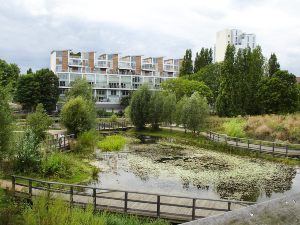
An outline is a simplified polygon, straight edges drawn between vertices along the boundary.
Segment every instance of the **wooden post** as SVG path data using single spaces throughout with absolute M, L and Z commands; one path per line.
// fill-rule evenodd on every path
M 72 209 L 73 203 L 73 186 L 70 186 L 70 206 Z
M 124 203 L 124 211 L 126 214 L 128 207 L 128 192 L 125 192 Z
M 31 201 L 32 197 L 32 181 L 30 178 L 28 181 L 28 184 L 29 182 L 28 187 L 29 198 Z
M 49 202 L 50 199 L 50 183 L 47 183 L 47 198 Z
M 14 197 L 15 195 L 15 185 L 16 181 L 15 176 L 12 176 L 12 191 Z
M 259 147 L 259 151 L 261 154 L 261 149 L 262 145 L 261 144 L 261 140 L 260 142 Z
M 209 131 L 209 137 L 211 140 L 211 131 Z
M 272 147 L 272 151 L 274 155 L 275 147 L 275 143 L 273 141 Z
M 213 136 L 213 142 L 214 140 L 214 133 L 212 134 Z
M 249 150 L 250 147 L 250 143 L 249 139 L 247 139 L 247 144 Z
M 160 197 L 158 194 L 157 199 L 157 216 L 159 219 L 160 215 Z
M 96 199 L 97 201 L 96 194 L 96 188 L 93 188 L 93 204 L 94 214 L 96 211 L 97 203 Z
M 66 146 L 66 137 L 65 136 L 63 137 L 64 141 L 64 149 Z
M 196 204 L 196 199 L 193 199 L 192 212 L 192 220 L 195 220 L 195 216 Z
M 217 135 L 218 139 L 218 143 L 219 141 L 219 134 Z
M 238 146 L 238 138 L 235 138 L 236 142 L 236 146 Z
M 229 200 L 228 205 L 228 211 L 231 211 L 231 202 Z
M 225 136 L 225 144 L 227 144 L 227 136 Z
M 288 145 L 286 145 L 286 158 L 288 155 Z

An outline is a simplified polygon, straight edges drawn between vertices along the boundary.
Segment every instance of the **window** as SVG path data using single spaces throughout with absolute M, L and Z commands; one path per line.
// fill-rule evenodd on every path
M 105 90 L 96 90 L 97 95 L 105 95 Z
M 128 96 L 129 95 L 129 91 L 127 90 L 122 90 L 122 96 Z
M 60 81 L 59 84 L 59 86 L 66 86 L 65 83 L 65 81 Z
M 111 94 L 112 96 L 116 96 L 117 95 L 117 91 L 115 90 L 111 90 Z

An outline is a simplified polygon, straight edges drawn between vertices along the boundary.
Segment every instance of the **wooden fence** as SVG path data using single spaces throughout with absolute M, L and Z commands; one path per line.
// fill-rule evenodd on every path
M 124 121 L 122 122 L 102 122 L 98 123 L 97 128 L 98 131 L 115 130 L 126 130 L 133 127 L 134 126 L 130 123 Z
M 289 157 L 300 157 L 300 144 L 294 144 L 275 142 L 265 141 L 246 138 L 231 137 L 224 134 L 222 134 L 216 133 L 211 131 L 207 133 L 207 137 L 211 140 L 215 141 L 216 142 L 221 142 L 229 145 L 238 147 L 251 150 L 257 151 L 261 153 L 269 153 L 275 155 L 279 155 Z
M 63 150 L 69 149 L 71 142 L 75 140 L 75 136 L 74 134 L 66 135 L 61 135 L 55 134 L 57 135 L 52 135 L 47 137 L 46 141 L 49 146 L 56 149 Z
M 169 195 L 122 190 L 118 190 L 112 189 L 62 183 L 45 181 L 13 175 L 12 178 L 12 189 L 14 196 L 19 197 L 26 198 L 31 200 L 33 196 L 46 196 L 50 199 L 52 197 L 60 197 L 69 203 L 71 207 L 76 206 L 86 207 L 87 204 L 92 204 L 94 211 L 105 210 L 113 212 L 119 212 L 144 216 L 154 217 L 167 219 L 174 222 L 184 222 L 219 214 L 246 206 L 255 204 L 252 202 L 229 200 L 225 200 L 198 198 L 194 198 L 182 196 Z

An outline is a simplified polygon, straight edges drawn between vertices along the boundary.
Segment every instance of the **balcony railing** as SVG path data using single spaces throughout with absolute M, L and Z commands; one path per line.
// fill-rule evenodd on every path
M 111 68 L 112 66 L 112 62 L 111 61 L 103 60 L 98 60 L 97 62 L 96 60 L 95 67 L 100 68 Z
M 132 62 L 120 61 L 119 61 L 118 65 L 119 69 L 131 69 L 129 70 L 134 69 L 135 69 L 136 64 Z
M 150 71 L 156 70 L 156 65 L 151 63 L 145 63 L 143 64 L 142 65 L 142 69 L 147 70 L 152 70 Z

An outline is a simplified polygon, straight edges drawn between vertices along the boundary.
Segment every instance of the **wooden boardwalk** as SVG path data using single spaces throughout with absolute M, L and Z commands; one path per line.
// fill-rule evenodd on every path
M 275 155 L 290 157 L 300 157 L 300 144 L 289 144 L 285 143 L 273 142 L 259 140 L 244 138 L 231 137 L 223 134 L 219 134 L 214 132 L 208 132 L 206 135 L 209 139 L 215 142 L 220 142 L 229 145 L 245 149 L 257 151 L 261 153 L 267 153 Z
M 125 122 L 101 122 L 97 124 L 96 130 L 101 131 L 117 131 L 124 130 L 124 131 L 134 127 L 132 124 L 124 121 Z
M 163 218 L 173 222 L 184 222 L 206 217 L 220 214 L 243 207 L 254 204 L 253 202 L 249 202 L 230 200 L 194 198 L 184 196 L 164 195 L 166 194 L 137 192 L 125 190 L 117 190 L 87 186 L 67 184 L 55 182 L 50 182 L 17 176 L 12 176 L 12 190 L 15 196 L 30 199 L 34 196 L 38 196 L 42 195 L 50 197 L 60 197 L 69 202 L 71 206 L 79 206 L 84 207 L 88 204 L 91 204 L 94 208 L 94 210 L 106 210 L 114 212 L 120 212 L 143 216 Z

